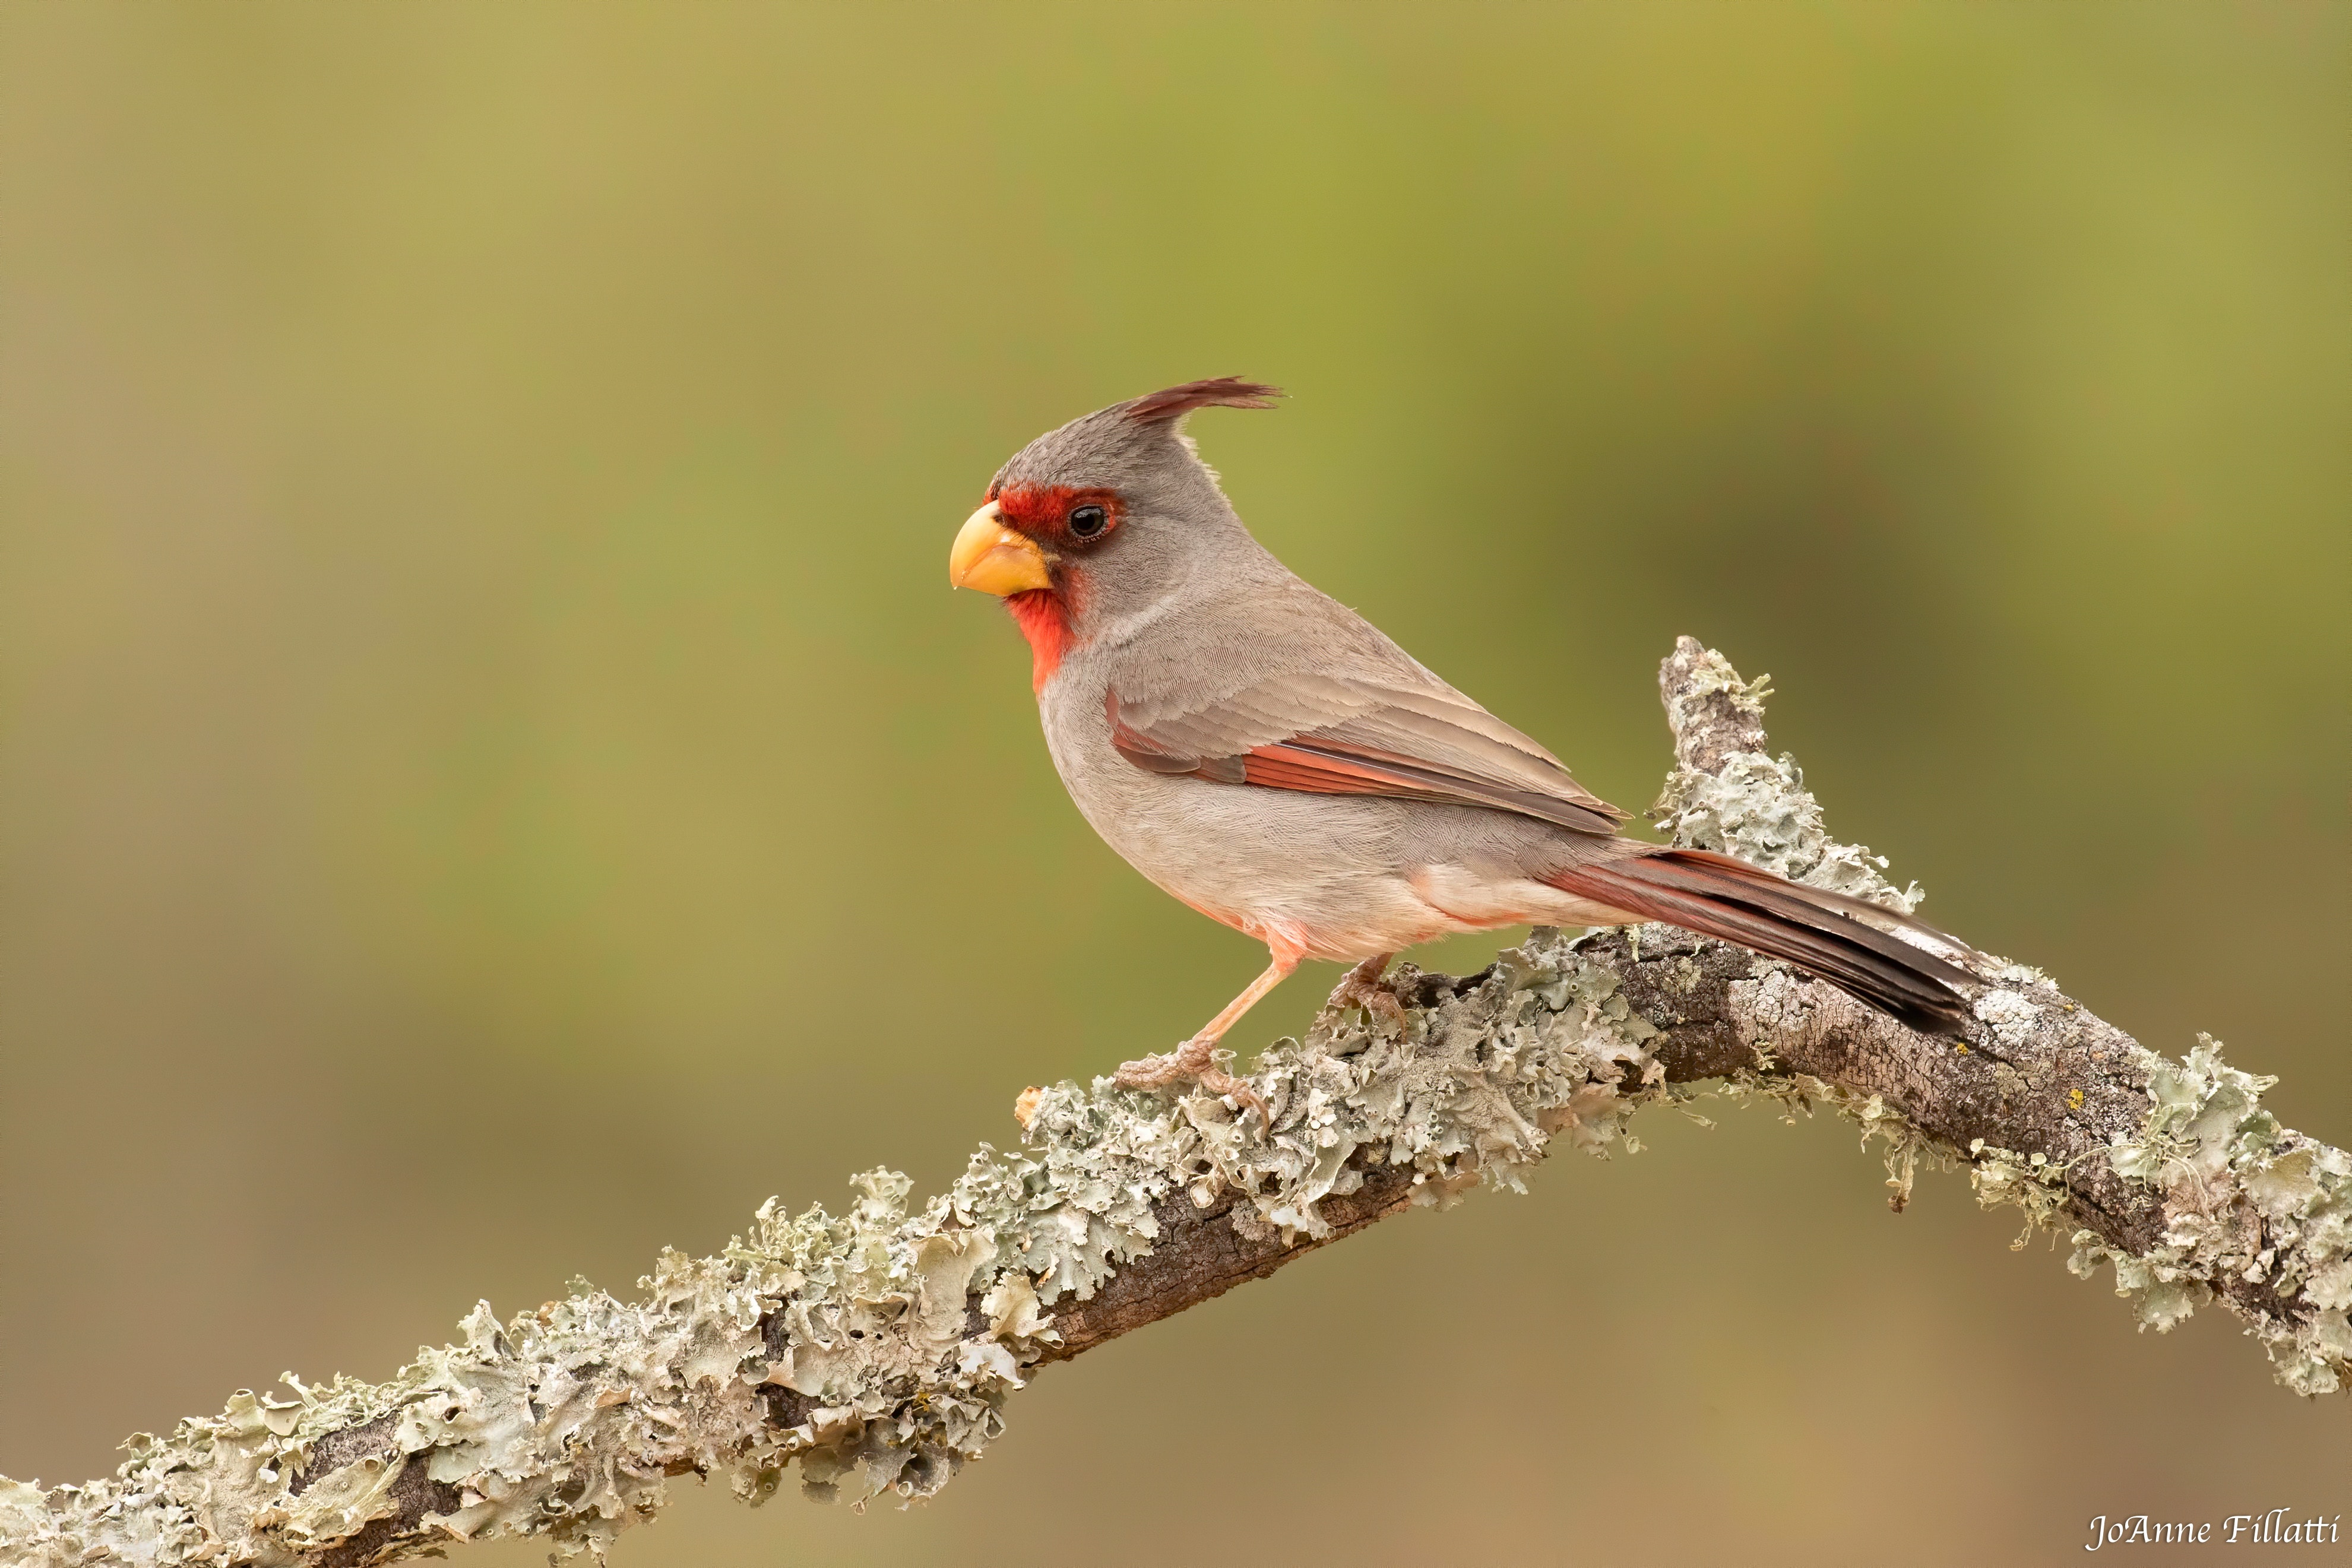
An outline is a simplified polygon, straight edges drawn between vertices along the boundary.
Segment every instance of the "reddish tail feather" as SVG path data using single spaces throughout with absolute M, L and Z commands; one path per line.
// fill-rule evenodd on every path
M 1568 868 L 1546 880 L 1565 892 L 1790 962 L 1921 1032 L 1949 1033 L 1961 1026 L 1976 981 L 1966 970 L 1866 921 L 1874 918 L 1916 930 L 1961 955 L 1970 952 L 1965 945 L 1909 918 L 1847 896 L 1795 883 L 1731 857 L 1696 850 L 1661 850 Z

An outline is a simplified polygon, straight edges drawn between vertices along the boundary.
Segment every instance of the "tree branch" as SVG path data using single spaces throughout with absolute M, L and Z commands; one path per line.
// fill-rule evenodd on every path
M 808 1492 L 931 1494 L 1002 1429 L 1002 1405 L 1037 1369 L 1221 1293 L 1409 1206 L 1446 1203 L 1483 1182 L 1513 1186 L 1559 1140 L 1603 1155 L 1638 1107 L 1710 1092 L 1836 1110 L 1884 1142 L 1898 1210 L 1920 1160 L 1965 1166 L 1983 1204 L 2021 1206 L 2028 1226 L 2067 1226 L 2078 1274 L 2108 1263 L 2144 1325 L 2166 1330 L 2216 1296 L 2265 1344 L 2280 1382 L 2304 1395 L 2340 1389 L 2352 1373 L 2352 1157 L 2279 1125 L 2258 1103 L 2271 1082 L 2230 1069 L 2206 1038 L 2180 1062 L 2150 1053 L 2024 967 L 1992 961 L 1964 1040 L 1922 1037 L 1775 962 L 1662 926 L 1562 936 L 1547 929 L 1465 979 L 1402 969 L 1392 981 L 1403 1017 L 1328 1009 L 1305 1041 L 1277 1041 L 1254 1074 L 1274 1128 L 1203 1094 L 1175 1102 L 1068 1082 L 1025 1096 L 1022 1149 L 981 1148 L 951 1190 L 909 1215 L 905 1176 L 867 1172 L 845 1217 L 762 1207 L 749 1235 L 711 1259 L 666 1252 L 634 1303 L 589 1288 L 501 1323 L 483 1303 L 460 1326 L 464 1336 L 382 1383 L 287 1384 L 289 1398 L 238 1394 L 217 1416 L 185 1419 L 167 1439 L 140 1435 L 113 1479 L 47 1490 L 0 1479 L 0 1544 L 11 1562 L 332 1565 L 385 1562 L 499 1532 L 546 1533 L 562 1549 L 596 1549 L 664 1503 L 667 1477 L 724 1475 L 748 1501 L 764 1501 L 794 1462 Z M 1685 637 L 1660 676 L 1679 762 L 1654 814 L 1678 841 L 1728 851 L 1792 876 L 1907 909 L 1866 851 L 1831 841 L 1792 763 L 1765 754 L 1762 687 Z

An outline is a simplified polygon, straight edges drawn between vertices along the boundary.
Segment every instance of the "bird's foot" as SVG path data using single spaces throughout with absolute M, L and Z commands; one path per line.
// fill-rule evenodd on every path
M 1264 1126 L 1271 1128 L 1270 1110 L 1263 1098 L 1248 1082 L 1219 1069 L 1213 1059 L 1215 1038 L 1196 1036 L 1171 1052 L 1150 1056 L 1123 1063 L 1112 1078 L 1116 1088 L 1159 1091 L 1181 1082 L 1192 1082 L 1211 1094 L 1232 1097 L 1238 1104 L 1256 1110 Z
M 1351 968 L 1335 988 L 1326 1006 L 1330 1009 L 1360 1007 L 1402 1029 L 1406 1009 L 1395 994 L 1381 982 L 1381 976 L 1392 955 L 1382 955 L 1367 960 Z

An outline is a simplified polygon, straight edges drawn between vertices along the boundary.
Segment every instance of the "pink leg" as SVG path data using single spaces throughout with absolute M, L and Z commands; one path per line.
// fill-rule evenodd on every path
M 1248 1083 L 1215 1067 L 1212 1057 L 1218 1041 L 1254 1005 L 1294 972 L 1302 956 L 1295 949 L 1270 945 L 1270 966 L 1204 1027 L 1175 1051 L 1124 1062 L 1112 1082 L 1120 1088 L 1158 1089 L 1181 1082 L 1194 1081 L 1212 1094 L 1229 1095 L 1258 1111 L 1262 1122 L 1270 1126 L 1270 1115 L 1263 1100 Z

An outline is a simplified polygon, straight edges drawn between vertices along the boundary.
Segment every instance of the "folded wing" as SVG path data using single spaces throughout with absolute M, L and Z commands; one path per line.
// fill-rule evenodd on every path
M 1458 694 L 1356 677 L 1282 674 L 1209 702 L 1181 706 L 1164 702 L 1125 703 L 1116 687 L 1106 697 L 1113 746 L 1129 762 L 1150 771 L 1236 785 L 1313 793 L 1384 796 L 1499 810 L 1600 836 L 1611 836 L 1627 814 L 1585 790 L 1549 751 Z

